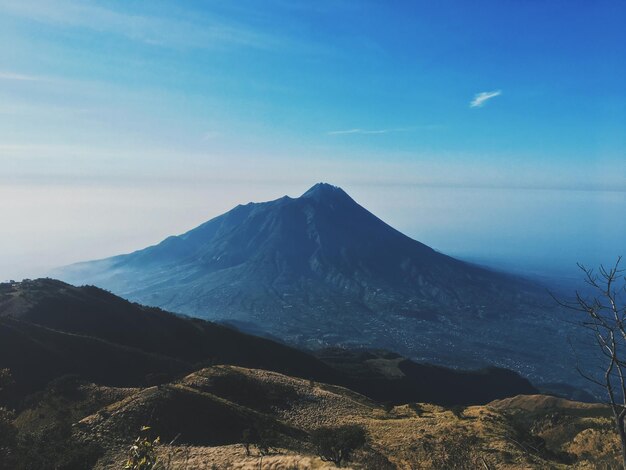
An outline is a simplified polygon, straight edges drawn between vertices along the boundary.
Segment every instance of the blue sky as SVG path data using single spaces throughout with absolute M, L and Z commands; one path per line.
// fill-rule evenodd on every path
M 400 209 L 386 207 L 378 187 L 453 188 L 441 196 L 456 208 L 459 188 L 518 190 L 609 190 L 626 193 L 626 27 L 626 3 L 619 1 L 429 1 L 409 2 L 268 0 L 263 2 L 157 1 L 0 0 L 0 193 L 11 227 L 0 240 L 6 271 L 35 272 L 34 258 L 43 266 L 132 249 L 185 229 L 239 202 L 297 194 L 318 180 L 333 182 L 355 192 L 374 209 L 389 211 L 391 221 L 420 238 L 435 230 L 429 242 L 435 245 L 458 226 L 431 214 L 427 231 L 414 225 L 417 193 L 384 190 L 384 198 L 396 201 Z M 50 241 L 33 252 L 33 233 L 46 233 Z M 458 242 L 438 245 L 466 253 Z M 143 210 L 127 208 L 140 201 L 146 200 Z M 72 239 L 75 229 L 84 231 L 84 237 Z

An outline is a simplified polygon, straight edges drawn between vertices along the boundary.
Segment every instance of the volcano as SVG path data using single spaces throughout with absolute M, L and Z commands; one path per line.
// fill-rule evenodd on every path
M 298 198 L 284 197 L 268 202 L 241 205 L 181 235 L 169 237 L 158 244 L 132 253 L 65 267 L 57 276 L 75 284 L 94 284 L 130 300 L 180 313 L 233 325 L 249 332 L 278 338 L 288 343 L 313 348 L 341 345 L 388 348 L 413 358 L 462 367 L 503 366 L 533 374 L 544 360 L 544 354 L 554 355 L 557 341 L 546 345 L 545 334 L 558 335 L 559 326 L 545 317 L 547 297 L 542 287 L 528 280 L 468 263 L 443 254 L 399 232 L 361 206 L 339 187 L 319 182 Z M 558 367 L 550 366 L 550 378 Z M 563 340 L 562 356 L 567 348 Z
M 500 315 L 527 296 L 534 286 L 518 278 L 494 272 L 444 255 L 392 228 L 357 203 L 339 187 L 320 182 L 297 198 L 284 197 L 270 202 L 240 205 L 184 234 L 167 238 L 157 245 L 129 254 L 98 261 L 78 264 L 67 269 L 64 277 L 73 281 L 94 283 L 135 301 L 204 318 L 247 321 L 261 325 L 272 323 L 300 325 L 341 318 L 351 311 L 366 316 L 395 313 L 419 318 L 428 318 L 438 314 L 474 316 Z

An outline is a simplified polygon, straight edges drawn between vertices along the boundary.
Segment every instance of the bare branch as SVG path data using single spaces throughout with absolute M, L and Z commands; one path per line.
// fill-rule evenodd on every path
M 587 318 L 578 322 L 582 329 L 587 330 L 597 346 L 599 363 L 598 367 L 602 372 L 602 379 L 597 378 L 583 370 L 575 350 L 572 345 L 576 358 L 576 369 L 580 375 L 592 383 L 603 388 L 607 394 L 621 442 L 624 468 L 626 469 L 626 431 L 625 427 L 626 415 L 626 305 L 622 305 L 621 293 L 626 293 L 626 278 L 620 268 L 621 256 L 611 268 L 600 265 L 597 273 L 581 264 L 577 265 L 582 271 L 584 281 L 597 295 L 588 297 L 576 291 L 573 301 L 563 301 L 550 294 L 557 304 L 571 311 L 584 314 Z M 618 285 L 621 279 L 622 285 Z

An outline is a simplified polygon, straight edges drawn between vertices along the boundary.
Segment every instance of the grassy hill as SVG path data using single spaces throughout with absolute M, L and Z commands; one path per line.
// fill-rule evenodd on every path
M 59 410 L 61 403 L 72 404 L 73 434 L 76 443 L 97 443 L 103 451 L 95 469 L 121 469 L 129 444 L 144 426 L 151 426 L 150 433 L 161 436 L 163 442 L 175 441 L 173 445 L 161 445 L 157 451 L 172 469 L 194 468 L 239 469 L 268 468 L 319 469 L 333 467 L 319 460 L 310 441 L 311 432 L 321 426 L 359 425 L 366 430 L 368 442 L 355 456 L 350 468 L 363 469 L 459 468 L 518 469 L 615 468 L 619 454 L 617 436 L 612 432 L 609 409 L 605 406 L 580 403 L 540 395 L 518 396 L 478 406 L 448 408 L 424 403 L 411 403 L 389 408 L 342 387 L 287 376 L 278 373 L 231 366 L 212 366 L 162 386 L 134 389 L 107 388 L 81 383 L 67 385 L 61 390 L 50 389 L 17 418 L 16 423 L 24 433 L 48 426 L 52 410 Z M 273 451 L 261 456 L 253 444 L 250 456 L 246 455 L 242 435 L 252 427 L 271 433 Z M 68 395 L 79 397 L 72 400 L 60 398 Z
M 507 370 L 458 371 L 413 362 L 388 351 L 331 349 L 313 355 L 270 340 L 254 337 L 226 327 L 130 303 L 96 287 L 77 287 L 47 279 L 0 285 L 0 369 L 9 367 L 16 382 L 5 391 L 0 383 L 0 399 L 16 409 L 16 416 L 0 408 L 0 469 L 18 470 L 122 469 L 130 445 L 139 434 L 162 438 L 155 450 L 168 470 L 199 468 L 224 469 L 328 469 L 333 467 L 319 458 L 313 440 L 317 428 L 353 425 L 364 430 L 368 442 L 353 454 L 352 469 L 433 468 L 486 469 L 611 468 L 619 452 L 608 409 L 602 405 L 578 403 L 534 394 L 536 390 L 526 380 Z

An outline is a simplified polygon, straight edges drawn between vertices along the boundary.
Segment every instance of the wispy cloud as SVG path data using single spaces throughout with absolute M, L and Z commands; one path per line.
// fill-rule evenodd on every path
M 353 128 L 349 129 L 331 131 L 327 132 L 327 135 L 376 135 L 403 132 L 409 132 L 421 130 L 434 130 L 441 129 L 443 126 L 436 124 L 426 124 L 424 125 L 417 125 L 405 127 L 374 129 Z
M 44 78 L 36 76 L 27 75 L 9 72 L 0 71 L 0 80 L 4 80 L 25 81 L 40 81 L 44 80 Z
M 498 96 L 502 94 L 501 90 L 494 90 L 496 91 L 481 92 L 476 94 L 473 99 L 470 103 L 470 107 L 473 108 L 481 107 L 489 100 Z
M 354 134 L 367 135 L 386 134 L 396 132 L 405 132 L 411 130 L 411 128 L 399 128 L 379 129 L 375 129 L 371 130 L 358 128 L 354 128 L 352 129 L 330 131 L 326 134 L 331 135 L 343 135 Z
M 0 10 L 12 15 L 44 23 L 65 27 L 83 28 L 97 32 L 117 34 L 142 43 L 155 46 L 207 48 L 226 45 L 235 45 L 262 48 L 274 47 L 280 43 L 277 39 L 248 27 L 224 21 L 214 17 L 193 21 L 188 18 L 162 17 L 132 14 L 86 2 L 73 0 L 60 0 L 53 3 L 46 0 L 33 0 L 26 2 L 19 0 L 0 0 Z
M 202 140 L 207 141 L 213 140 L 220 136 L 219 132 L 215 131 L 206 131 L 202 136 Z

